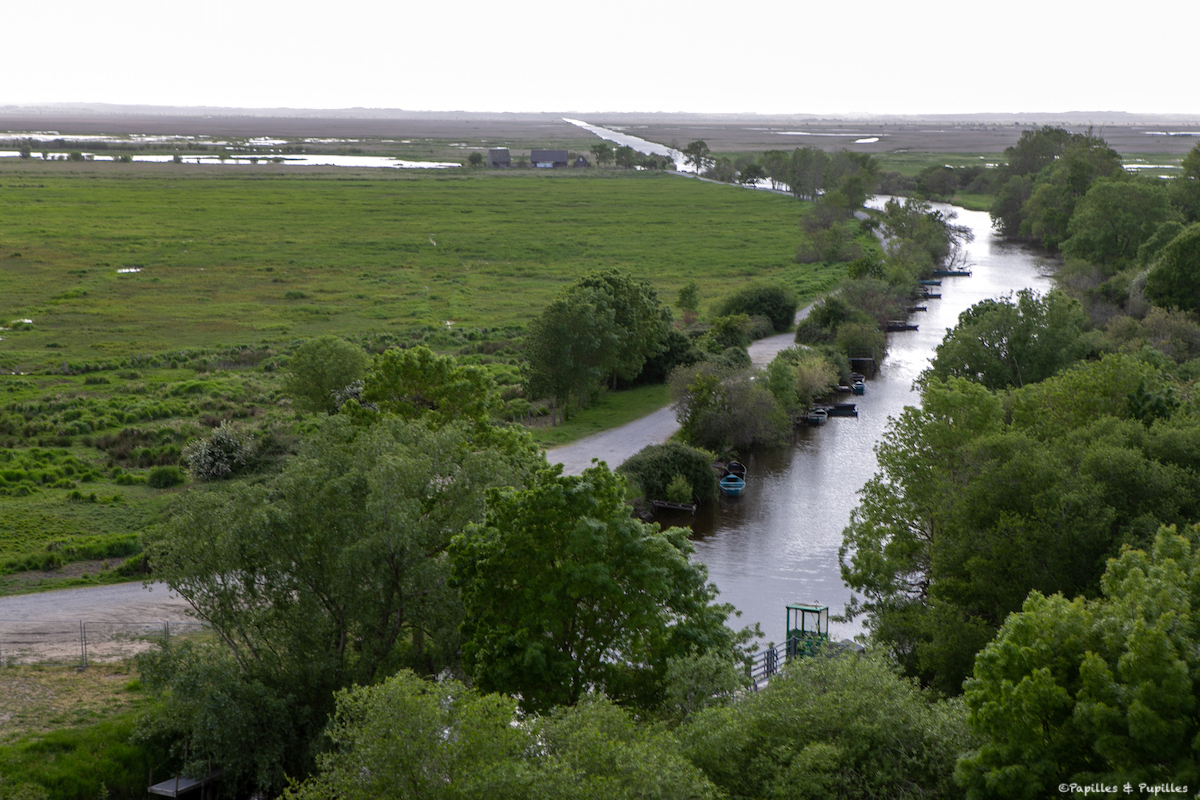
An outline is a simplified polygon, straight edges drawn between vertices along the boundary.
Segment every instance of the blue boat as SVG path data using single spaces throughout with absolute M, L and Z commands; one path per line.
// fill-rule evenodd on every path
M 728 496 L 737 497 L 745 490 L 746 482 L 742 479 L 730 473 L 720 480 L 718 485 L 721 492 Z
M 807 413 L 806 420 L 810 425 L 818 426 L 825 424 L 828 418 L 828 412 L 822 408 L 814 408 Z

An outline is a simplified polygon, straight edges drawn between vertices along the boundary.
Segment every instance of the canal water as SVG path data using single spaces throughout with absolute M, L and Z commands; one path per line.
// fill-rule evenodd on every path
M 984 299 L 997 298 L 1027 287 L 1041 293 L 1050 289 L 1050 280 L 1039 271 L 1039 258 L 1032 250 L 1001 241 L 991 234 L 989 214 L 938 205 L 939 210 L 957 212 L 957 223 L 971 227 L 976 240 L 968 246 L 968 264 L 973 276 L 942 279 L 941 298 L 922 301 L 928 311 L 915 313 L 910 321 L 920 326 L 918 331 L 889 334 L 889 354 L 862 397 L 845 398 L 858 402 L 858 418 L 831 418 L 824 427 L 799 429 L 791 446 L 752 453 L 747 460 L 749 472 L 746 491 L 740 498 L 723 498 L 717 507 L 693 521 L 695 553 L 708 567 L 710 579 L 720 588 L 720 601 L 731 603 L 743 614 L 733 625 L 760 623 L 767 640 L 782 641 L 785 604 L 796 601 L 828 604 L 831 614 L 839 614 L 852 595 L 840 578 L 838 550 L 861 487 L 876 473 L 875 447 L 889 424 L 907 406 L 920 404 L 913 382 L 928 365 L 937 346 L 963 310 Z M 849 638 L 861 631 L 861 618 L 850 624 L 831 623 L 833 638 Z M 663 517 L 663 524 L 686 524 L 691 520 Z

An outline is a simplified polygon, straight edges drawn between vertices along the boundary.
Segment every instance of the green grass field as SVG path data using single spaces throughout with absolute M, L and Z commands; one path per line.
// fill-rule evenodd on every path
M 651 283 L 669 304 L 683 284 L 697 280 L 705 307 L 754 280 L 786 281 L 806 300 L 837 285 L 845 265 L 796 265 L 804 205 L 787 197 L 668 175 L 606 170 L 545 173 L 350 171 L 198 167 L 193 165 L 42 162 L 0 162 L 0 328 L 0 414 L 0 573 L 122 557 L 137 551 L 140 532 L 159 521 L 180 489 L 154 489 L 144 483 L 149 467 L 176 463 L 185 442 L 226 419 L 245 426 L 284 449 L 306 425 L 280 390 L 280 368 L 297 342 L 326 332 L 346 336 L 372 349 L 416 340 L 491 370 L 508 394 L 517 389 L 523 326 L 564 286 L 591 270 L 615 266 Z M 661 386 L 607 395 L 559 429 L 535 431 L 539 442 L 551 447 L 642 415 L 666 401 Z M 3 582 L 14 590 L 51 584 L 44 579 Z
M 354 334 L 452 324 L 460 328 L 491 328 L 528 320 L 564 285 L 594 268 L 617 267 L 650 281 L 668 302 L 686 281 L 696 279 L 709 300 L 762 278 L 786 281 L 807 297 L 831 286 L 841 271 L 797 267 L 792 261 L 799 241 L 799 205 L 788 198 L 664 175 L 610 171 L 560 174 L 466 172 L 433 174 L 391 172 L 303 175 L 223 173 L 216 168 L 162 165 L 30 163 L 0 168 L 0 259 L 6 290 L 0 301 L 0 320 L 32 319 L 34 324 L 2 334 L 0 366 L 25 370 L 62 360 L 111 358 L 186 348 L 287 341 L 325 333 Z

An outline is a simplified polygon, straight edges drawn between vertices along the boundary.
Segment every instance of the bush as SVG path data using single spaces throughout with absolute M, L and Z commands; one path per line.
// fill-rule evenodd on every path
M 757 315 L 769 319 L 775 331 L 780 332 L 788 330 L 793 324 L 798 302 L 795 292 L 789 287 L 772 284 L 757 284 L 744 288 L 722 302 L 717 309 L 717 316 L 729 316 L 739 314 L 745 314 L 752 317 Z
M 664 444 L 648 446 L 624 462 L 618 470 L 636 482 L 647 499 L 663 499 L 675 502 L 710 502 L 717 497 L 716 478 L 711 466 L 716 457 L 710 452 L 688 446 L 678 442 L 669 442 Z M 680 490 L 680 480 L 688 499 L 676 500 L 671 494 Z
M 162 489 L 169 488 L 185 483 L 186 477 L 181 469 L 176 466 L 160 466 L 150 470 L 147 479 L 147 483 L 150 487 Z
M 205 481 L 225 479 L 245 469 L 249 464 L 253 454 L 253 448 L 246 433 L 233 427 L 226 420 L 207 437 L 190 442 L 183 450 L 182 459 L 195 479 Z

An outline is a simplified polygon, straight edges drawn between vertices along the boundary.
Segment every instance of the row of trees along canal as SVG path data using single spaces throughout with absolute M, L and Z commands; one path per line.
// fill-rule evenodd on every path
M 317 416 L 306 444 L 276 477 L 188 493 L 148 548 L 149 563 L 211 623 L 217 637 L 142 658 L 144 680 L 162 699 L 143 720 L 144 746 L 174 742 L 198 770 L 219 763 L 231 793 L 277 792 L 291 776 L 296 797 L 653 796 L 793 796 L 801 788 L 821 796 L 1042 796 L 1062 782 L 1196 783 L 1199 589 L 1200 418 L 1193 389 L 1200 352 L 1200 327 L 1174 292 L 1200 282 L 1200 228 L 1187 208 L 1171 202 L 1168 219 L 1140 228 L 1137 247 L 1107 263 L 1068 253 L 1064 284 L 1072 292 L 991 299 L 965 312 L 922 380 L 922 407 L 905 410 L 879 445 L 880 466 L 846 532 L 842 574 L 861 596 L 875 655 L 803 662 L 758 696 L 738 693 L 747 634 L 731 631 L 683 530 L 661 531 L 628 516 L 623 482 L 602 466 L 574 479 L 547 469 L 523 431 L 493 421 L 494 390 L 480 373 L 418 348 L 380 354 L 358 384 L 352 368 L 335 376 L 339 413 Z M 855 258 L 852 283 L 824 303 L 798 335 L 818 347 L 785 355 L 750 391 L 783 414 L 813 382 L 798 366 L 817 352 L 836 374 L 843 347 L 872 335 L 921 274 L 965 237 L 931 208 L 891 203 L 878 218 L 894 241 L 884 256 Z M 674 330 L 647 286 L 608 272 L 569 289 L 604 322 L 631 308 L 648 308 L 646 328 L 698 355 L 677 380 L 688 437 L 718 447 L 770 441 L 774 434 L 722 430 L 716 396 L 731 390 L 753 315 L 735 305 L 695 337 Z M 595 361 L 592 386 L 634 373 L 670 348 L 630 345 L 628 360 Z M 1066 230 L 1080 232 L 1109 183 L 1097 176 L 1077 192 Z M 1050 186 L 1070 147 L 1101 148 L 1094 140 L 1060 137 L 1063 150 L 1030 180 Z M 349 346 L 325 339 L 310 345 L 332 365 Z M 408 670 L 469 678 L 474 687 L 420 680 Z M 1011 163 L 1044 140 L 1032 133 L 1009 154 Z M 207 464 L 219 463 L 227 443 L 204 442 Z M 1174 221 L 1183 226 L 1169 241 L 1141 250 Z M 210 477 L 237 474 L 237 451 Z M 831 227 L 860 224 L 831 212 Z M 1141 183 L 1114 171 L 1109 181 Z M 296 397 L 309 378 L 296 372 Z

